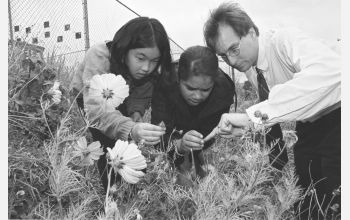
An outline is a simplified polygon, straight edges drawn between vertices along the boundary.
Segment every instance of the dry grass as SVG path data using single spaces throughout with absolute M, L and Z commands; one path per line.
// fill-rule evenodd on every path
M 294 219 L 293 205 L 301 196 L 300 190 L 296 185 L 292 157 L 282 173 L 272 169 L 268 161 L 268 149 L 253 142 L 248 137 L 235 140 L 217 139 L 211 148 L 205 152 L 205 159 L 211 166 L 211 171 L 204 179 L 191 182 L 195 186 L 187 190 L 175 185 L 176 171 L 172 168 L 164 152 L 157 152 L 153 147 L 142 147 L 141 151 L 147 160 L 147 172 L 144 178 L 137 184 L 131 185 L 123 181 L 117 183 L 113 188 L 114 190 L 107 199 L 100 182 L 96 164 L 86 167 L 77 166 L 81 158 L 74 155 L 73 151 L 78 139 L 84 136 L 91 142 L 86 124 L 78 112 L 76 105 L 69 95 L 70 83 L 74 69 L 65 68 L 63 60 L 55 60 L 53 55 L 47 61 L 47 65 L 36 70 L 37 77 L 50 71 L 61 83 L 65 102 L 61 102 L 65 111 L 59 112 L 50 112 L 60 120 L 47 123 L 42 119 L 48 115 L 38 115 L 33 120 L 23 108 L 15 108 L 11 99 L 29 84 L 30 79 L 21 84 L 22 88 L 14 85 L 9 90 L 9 112 L 17 112 L 16 116 L 25 114 L 28 118 L 9 117 L 8 176 L 9 189 L 8 206 L 9 218 L 54 219 L 142 219 L 173 219 Z M 20 73 L 26 75 L 14 53 L 10 49 L 9 62 L 9 76 L 16 76 Z M 255 101 L 239 101 L 239 113 Z M 31 126 L 34 122 L 40 128 L 38 132 L 34 132 Z M 143 116 L 146 121 L 150 119 L 150 110 Z M 47 129 L 49 123 L 52 133 L 52 137 L 48 136 Z M 286 140 L 292 147 L 293 138 L 288 136 Z M 284 129 L 292 128 L 294 125 L 287 125 Z M 291 154 L 291 146 L 287 150 Z

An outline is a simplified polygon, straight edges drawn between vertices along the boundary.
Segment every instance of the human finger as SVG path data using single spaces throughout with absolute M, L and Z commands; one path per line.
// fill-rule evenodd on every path
M 200 133 L 194 130 L 192 130 L 187 133 L 187 134 L 192 136 L 195 137 L 202 139 L 203 137 L 204 136 Z
M 144 130 L 153 131 L 159 131 L 159 132 L 167 130 L 163 127 L 147 123 L 143 123 L 142 126 Z
M 218 132 L 218 127 L 216 127 L 202 140 L 205 142 L 209 141 L 210 140 L 215 137 Z
M 197 142 L 187 141 L 185 141 L 184 145 L 184 149 L 185 148 L 188 150 L 192 150 L 190 149 L 195 150 L 199 150 L 203 148 L 203 145 Z
M 204 142 L 202 138 L 201 139 L 202 135 L 200 133 L 200 137 L 195 136 L 191 134 L 188 134 L 184 136 L 183 139 L 185 141 L 192 142 L 200 144 L 204 144 Z
M 146 141 L 152 142 L 157 141 L 161 140 L 160 139 L 160 137 L 149 136 L 145 136 L 142 138 Z
M 144 143 L 147 145 L 155 145 L 159 143 L 161 141 L 159 140 L 155 141 L 145 141 Z
M 232 124 L 228 123 L 223 123 L 218 126 L 219 133 L 221 133 L 232 132 L 233 128 Z
M 166 133 L 164 132 L 166 131 L 152 131 L 143 129 L 140 133 L 141 136 L 145 137 L 149 136 L 147 137 L 158 137 L 158 138 Z

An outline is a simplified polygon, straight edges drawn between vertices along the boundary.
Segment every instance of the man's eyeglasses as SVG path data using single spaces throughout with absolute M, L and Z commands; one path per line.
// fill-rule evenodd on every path
M 226 52 L 225 54 L 219 54 L 219 56 L 225 60 L 225 58 L 226 60 L 228 56 L 231 57 L 235 57 L 239 55 L 240 53 L 241 38 L 238 44 L 239 45 L 234 45 L 229 48 Z

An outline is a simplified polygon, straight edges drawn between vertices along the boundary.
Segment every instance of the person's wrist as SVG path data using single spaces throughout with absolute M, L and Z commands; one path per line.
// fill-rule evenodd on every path
M 133 125 L 133 126 L 130 131 L 128 135 L 128 141 L 134 141 L 136 144 L 136 138 L 135 140 L 133 132 L 136 125 L 137 124 Z

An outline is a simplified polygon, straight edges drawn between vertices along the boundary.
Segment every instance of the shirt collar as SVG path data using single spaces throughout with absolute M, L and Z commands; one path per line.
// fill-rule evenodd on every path
M 266 57 L 266 49 L 265 49 L 267 45 L 266 38 L 265 40 L 264 34 L 260 34 L 258 37 L 259 48 L 257 64 L 254 68 L 256 67 L 264 71 L 264 72 L 268 70 L 268 63 Z

